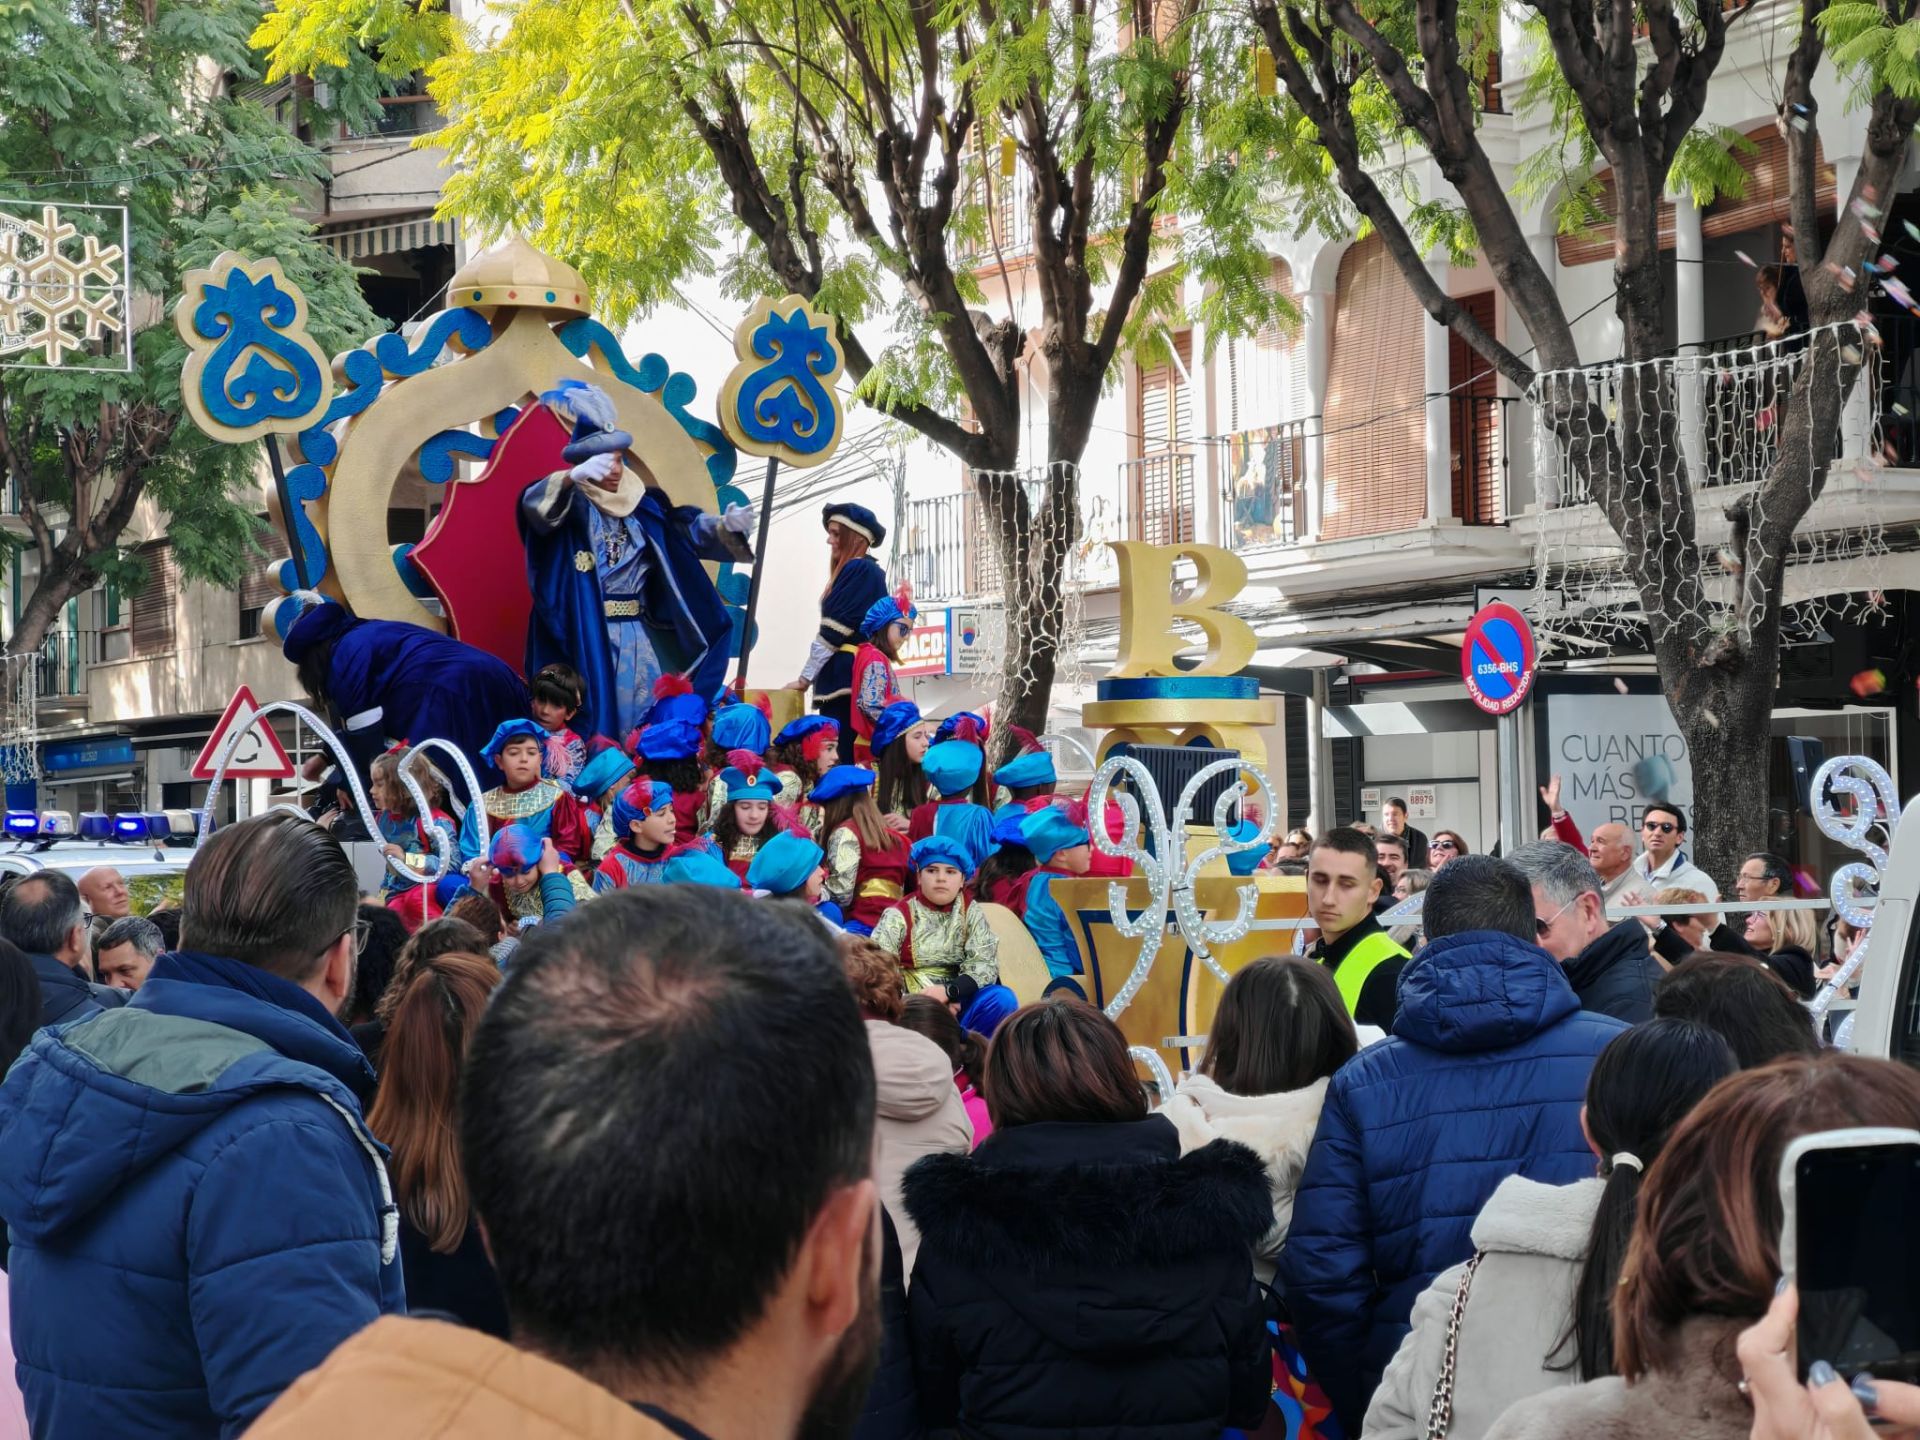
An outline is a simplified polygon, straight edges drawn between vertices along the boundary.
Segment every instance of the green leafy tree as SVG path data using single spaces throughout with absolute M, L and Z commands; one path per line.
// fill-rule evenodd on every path
M 849 371 L 865 401 L 958 456 L 970 471 L 1006 577 L 1007 657 L 997 708 L 1004 719 L 1042 729 L 1062 623 L 1062 569 L 1078 524 L 1078 465 L 1117 355 L 1166 352 L 1168 328 L 1200 320 L 1214 341 L 1288 316 L 1268 285 L 1259 229 L 1279 218 L 1233 149 L 1206 135 L 1196 118 L 1248 83 L 1254 35 L 1246 15 L 1195 0 L 518 0 L 504 10 L 505 29 L 485 40 L 448 26 L 444 14 L 391 0 L 278 0 L 256 39 L 272 53 L 274 75 L 341 65 L 375 50 L 393 75 L 431 60 L 431 87 L 450 123 L 433 142 L 446 147 L 455 166 L 444 197 L 449 210 L 493 231 L 518 229 L 593 277 L 613 320 L 671 298 L 687 277 L 720 268 L 733 294 L 798 293 L 820 301 L 840 322 Z M 988 267 L 1000 246 L 1009 203 L 1025 205 L 1037 324 L 1013 320 Z M 1030 485 L 1009 474 L 1020 461 L 1023 387 L 1030 367 L 1042 376 L 1048 435 L 1045 484 Z M 1003 156 L 1017 155 L 1025 189 L 1003 183 Z M 1010 314 L 987 313 L 982 274 Z
M 1727 507 L 1732 539 L 1720 557 L 1703 553 L 1696 522 L 1701 496 L 1678 442 L 1673 370 L 1659 365 L 1622 367 L 1615 395 L 1598 383 L 1556 382 L 1542 398 L 1543 420 L 1570 446 L 1577 479 L 1621 541 L 1628 577 L 1638 593 L 1665 691 L 1692 753 L 1698 863 L 1723 878 L 1765 840 L 1767 743 L 1779 665 L 1785 574 L 1795 532 L 1828 480 L 1845 396 L 1861 372 L 1863 341 L 1828 327 L 1853 318 L 1861 300 L 1841 283 L 1877 252 L 1869 221 L 1886 204 L 1920 114 L 1920 27 L 1913 0 L 1804 0 L 1777 79 L 1788 159 L 1793 234 L 1815 331 L 1804 362 L 1776 407 L 1774 459 Z M 1248 135 L 1285 156 L 1299 190 L 1322 213 L 1347 202 L 1377 232 L 1418 302 L 1521 389 L 1535 382 L 1536 364 L 1487 333 L 1439 286 L 1424 262 L 1436 244 L 1482 255 L 1533 346 L 1539 372 L 1571 372 L 1582 364 L 1567 309 L 1524 234 L 1512 187 L 1483 144 L 1480 85 L 1500 29 L 1493 0 L 1248 0 L 1276 66 L 1284 98 L 1243 118 Z M 1547 107 L 1563 143 L 1521 167 L 1532 185 L 1569 177 L 1559 220 L 1570 231 L 1606 218 L 1615 226 L 1614 299 L 1625 362 L 1655 360 L 1665 350 L 1659 212 L 1663 192 L 1689 190 L 1701 205 L 1744 180 L 1727 138 L 1700 123 L 1738 9 L 1660 0 L 1527 0 L 1525 15 L 1540 50 L 1522 102 Z M 1825 243 L 1815 205 L 1819 113 L 1811 82 L 1830 45 L 1868 112 L 1865 149 L 1848 203 Z M 1398 147 L 1430 157 L 1455 194 L 1401 210 L 1383 178 L 1383 158 Z M 1611 168 L 1615 202 L 1604 216 L 1591 172 L 1597 162 Z M 1715 567 L 1726 573 L 1724 596 L 1713 588 Z
M 381 327 L 360 296 L 351 267 L 331 255 L 296 214 L 296 188 L 323 180 L 327 162 L 262 104 L 232 94 L 222 77 L 257 80 L 261 63 L 247 42 L 261 14 L 253 0 L 15 0 L 0 11 L 0 197 L 33 204 L 127 206 L 129 216 L 135 333 L 131 371 L 18 368 L 0 371 L 0 467 L 15 496 L 40 566 L 5 644 L 10 654 L 36 650 L 67 601 L 107 577 L 136 588 L 144 576 L 120 541 L 143 496 L 170 515 L 173 550 L 185 575 L 236 584 L 259 537 L 250 499 L 257 448 L 215 444 L 185 421 L 179 386 L 185 350 L 164 310 L 178 297 L 182 273 L 227 249 L 277 257 L 310 299 L 309 329 L 329 352 L 356 344 Z M 363 66 L 347 93 L 376 94 Z M 100 231 L 103 243 L 120 243 L 118 221 Z M 85 227 L 90 212 L 71 208 L 63 218 Z

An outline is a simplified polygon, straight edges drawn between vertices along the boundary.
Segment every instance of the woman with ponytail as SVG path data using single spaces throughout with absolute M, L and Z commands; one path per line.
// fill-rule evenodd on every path
M 1473 1223 L 1474 1258 L 1441 1274 L 1414 1304 L 1411 1329 L 1386 1371 L 1365 1417 L 1365 1440 L 1409 1440 L 1430 1435 L 1482 1436 L 1516 1400 L 1614 1373 L 1612 1312 L 1643 1177 L 1675 1129 L 1714 1086 L 1737 1070 L 1733 1051 L 1717 1033 L 1693 1022 L 1656 1018 L 1613 1039 L 1594 1064 L 1582 1114 L 1583 1128 L 1598 1160 L 1598 1178 L 1549 1187 L 1517 1175 L 1504 1180 Z M 1456 1387 L 1442 1379 L 1457 1373 L 1473 1379 Z M 1444 1390 L 1445 1412 L 1435 1409 Z

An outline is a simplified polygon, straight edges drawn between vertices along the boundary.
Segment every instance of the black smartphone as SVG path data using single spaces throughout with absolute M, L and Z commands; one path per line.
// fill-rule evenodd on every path
M 1920 1380 L 1920 1197 L 1920 1130 L 1858 1128 L 1820 1132 L 1795 1139 L 1782 1157 L 1779 1180 L 1783 1205 L 1782 1270 L 1798 1288 L 1797 1363 L 1803 1382 L 1813 1361 L 1824 1359 L 1844 1378 L 1865 1371 L 1878 1378 L 1914 1383 Z

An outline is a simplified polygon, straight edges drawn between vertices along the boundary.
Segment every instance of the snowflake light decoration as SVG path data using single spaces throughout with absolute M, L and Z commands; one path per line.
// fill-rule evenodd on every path
M 79 352 L 108 332 L 120 334 L 125 324 L 121 245 L 104 245 L 62 218 L 56 206 L 43 206 L 38 221 L 0 214 L 0 361 L 39 350 L 48 366 L 58 366 L 69 351 Z

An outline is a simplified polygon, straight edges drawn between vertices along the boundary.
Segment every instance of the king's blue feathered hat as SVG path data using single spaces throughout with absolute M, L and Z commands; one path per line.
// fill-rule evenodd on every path
M 619 428 L 617 411 L 610 396 L 594 385 L 575 379 L 563 379 L 555 388 L 542 394 L 539 399 L 572 427 L 572 439 L 562 450 L 562 458 L 571 466 L 601 453 L 624 453 L 634 444 L 632 434 Z

